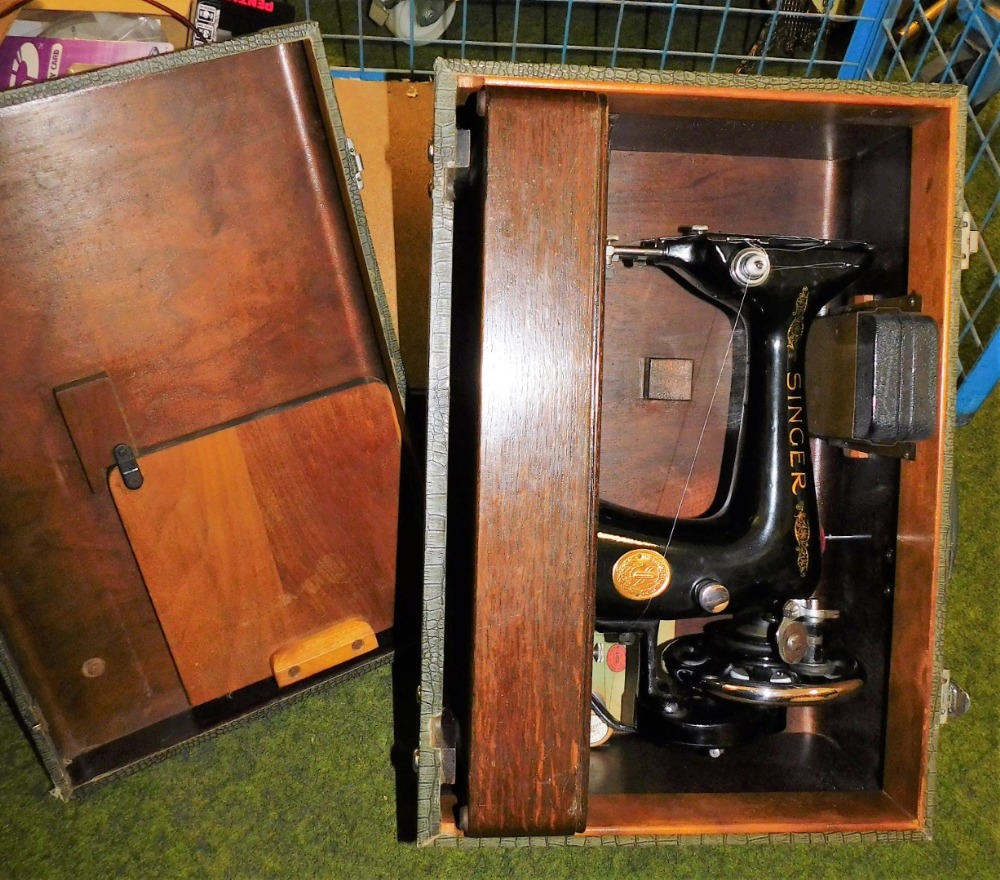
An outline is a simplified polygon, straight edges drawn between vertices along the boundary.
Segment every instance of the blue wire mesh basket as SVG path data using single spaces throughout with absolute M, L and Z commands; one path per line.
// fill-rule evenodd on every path
M 993 253 L 1000 253 L 1000 168 L 993 145 L 1000 123 L 1000 0 L 624 0 L 302 0 L 306 16 L 320 21 L 331 66 L 350 69 L 363 76 L 430 75 L 435 57 L 538 62 L 784 76 L 960 83 L 968 86 L 970 99 L 965 199 L 971 250 L 979 242 L 963 281 L 957 408 L 960 423 L 971 418 L 1000 377 L 1000 276 Z

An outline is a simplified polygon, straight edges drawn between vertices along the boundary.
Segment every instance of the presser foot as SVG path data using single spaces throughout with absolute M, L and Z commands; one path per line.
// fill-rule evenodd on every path
M 704 632 L 676 639 L 665 646 L 661 656 L 662 668 L 682 686 L 723 702 L 769 708 L 824 704 L 852 696 L 862 690 L 864 679 L 860 666 L 855 660 L 825 650 L 821 631 L 823 622 L 836 614 L 820 609 L 814 600 L 793 600 L 784 607 L 782 615 L 766 614 L 751 619 L 723 621 L 706 626 Z

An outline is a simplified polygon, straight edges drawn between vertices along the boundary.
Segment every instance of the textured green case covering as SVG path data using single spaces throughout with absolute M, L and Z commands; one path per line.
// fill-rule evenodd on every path
M 0 93 L 0 109 L 87 89 L 111 86 L 193 64 L 208 64 L 217 59 L 288 43 L 307 42 L 315 62 L 315 85 L 321 109 L 325 109 L 329 131 L 336 144 L 335 156 L 347 188 L 345 207 L 357 233 L 356 244 L 369 290 L 371 305 L 378 318 L 384 357 L 401 401 L 405 400 L 406 387 L 398 341 L 375 256 L 373 245 L 357 182 L 355 161 L 349 150 L 341 115 L 337 105 L 319 27 L 314 21 L 271 29 L 231 41 L 170 53 Z M 3 635 L 3 623 L 0 619 L 0 672 L 41 760 L 53 782 L 55 794 L 64 799 L 79 791 L 156 761 L 205 737 L 216 736 L 234 725 L 273 711 L 277 707 L 385 664 L 391 659 L 391 652 L 381 652 L 376 656 L 363 659 L 307 688 L 277 699 L 232 721 L 224 723 L 190 739 L 79 786 L 73 785 L 52 742 L 46 734 L 41 712 L 31 697 Z
M 948 388 L 955 389 L 957 377 L 956 351 L 961 279 L 960 253 L 966 108 L 965 87 L 955 86 L 762 77 L 495 62 L 437 60 L 435 70 L 434 171 L 427 440 L 425 544 L 419 759 L 418 763 L 417 839 L 419 844 L 464 847 L 535 846 L 663 845 L 727 843 L 886 842 L 929 838 L 935 798 L 935 767 L 941 704 L 944 595 L 951 566 L 946 554 L 942 554 L 935 628 L 932 718 L 936 720 L 930 733 L 927 794 L 926 827 L 920 831 L 856 833 L 789 833 L 651 836 L 470 838 L 442 834 L 440 800 L 442 760 L 432 738 L 442 712 L 447 522 L 448 417 L 454 205 L 449 196 L 449 170 L 457 164 L 456 108 L 458 77 L 464 75 L 599 82 L 646 83 L 840 94 L 953 98 L 958 100 L 957 163 L 950 171 L 956 177 L 952 279 L 951 352 L 948 361 Z M 956 504 L 951 477 L 954 439 L 954 394 L 948 396 L 947 435 L 944 439 L 947 474 L 939 539 L 942 547 L 953 547 Z

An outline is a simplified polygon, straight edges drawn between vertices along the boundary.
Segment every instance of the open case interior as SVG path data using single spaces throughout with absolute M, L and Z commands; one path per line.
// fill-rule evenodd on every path
M 295 27 L 240 41 L 6 93 L 0 108 L 0 222 L 5 230 L 4 270 L 0 285 L 2 360 L 0 482 L 0 627 L 5 677 L 62 795 L 232 719 L 386 656 L 391 644 L 401 447 L 400 368 L 394 341 L 319 40 L 314 29 Z
M 810 442 L 822 541 L 822 573 L 815 595 L 841 612 L 834 637 L 865 668 L 865 688 L 850 701 L 788 709 L 785 731 L 718 751 L 652 742 L 641 734 L 615 735 L 598 749 L 574 751 L 561 735 L 588 714 L 588 692 L 578 693 L 565 678 L 565 666 L 548 669 L 534 655 L 550 656 L 528 640 L 495 655 L 524 665 L 521 694 L 493 694 L 498 731 L 509 714 L 565 699 L 583 703 L 568 723 L 536 717 L 538 739 L 567 752 L 566 765 L 583 767 L 586 835 L 701 834 L 806 831 L 917 831 L 924 828 L 934 705 L 937 596 L 948 550 L 940 544 L 946 498 L 958 98 L 918 99 L 898 94 L 875 95 L 601 82 L 548 85 L 542 80 L 511 80 L 459 74 L 456 107 L 460 144 L 467 136 L 469 168 L 459 170 L 455 196 L 446 593 L 445 702 L 459 724 L 456 778 L 442 788 L 440 831 L 446 836 L 464 833 L 470 799 L 482 798 L 462 775 L 478 760 L 465 735 L 492 698 L 475 694 L 486 650 L 498 650 L 477 616 L 474 563 L 491 528 L 517 529 L 516 523 L 475 525 L 476 480 L 487 438 L 474 445 L 486 394 L 493 386 L 479 357 L 491 281 L 502 284 L 480 265 L 494 235 L 517 242 L 516 232 L 488 230 L 490 182 L 486 91 L 603 94 L 610 123 L 606 154 L 606 211 L 589 232 L 625 244 L 677 234 L 680 227 L 703 226 L 716 233 L 865 240 L 876 248 L 873 265 L 829 309 L 865 300 L 919 295 L 921 311 L 938 327 L 936 425 L 906 456 L 860 452 L 814 437 Z M 599 501 L 666 518 L 704 516 L 726 495 L 738 446 L 747 366 L 740 329 L 728 314 L 691 294 L 662 272 L 613 264 L 604 277 L 599 444 L 594 473 Z M 524 744 L 525 761 L 500 749 L 490 759 L 507 767 L 499 798 L 547 804 L 545 768 L 531 768 L 532 746 Z M 519 565 L 511 564 L 509 603 L 522 603 L 525 617 L 547 615 L 546 599 L 518 593 Z M 509 835 L 549 833 L 528 807 L 508 825 L 479 833 Z M 568 160 L 536 168 L 540 175 L 602 175 L 604 168 L 582 169 Z M 702 629 L 709 615 L 661 627 L 664 640 Z M 832 395 L 846 378 L 828 365 L 818 384 Z M 573 245 L 565 226 L 551 218 L 553 249 Z M 590 672 L 590 643 L 572 660 Z M 533 151 L 528 134 L 513 146 Z

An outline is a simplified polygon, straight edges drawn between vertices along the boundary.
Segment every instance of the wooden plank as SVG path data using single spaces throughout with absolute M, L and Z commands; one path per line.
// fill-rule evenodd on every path
M 919 832 L 924 827 L 917 818 L 903 810 L 885 792 L 812 792 L 804 793 L 658 794 L 591 794 L 588 823 L 583 837 L 621 836 L 634 837 L 744 834 L 753 836 L 760 842 L 789 842 L 789 835 L 816 833 L 863 834 L 874 832 Z M 443 794 L 441 798 L 441 832 L 444 837 L 460 836 L 461 832 L 454 820 L 456 800 L 453 794 Z
M 126 490 L 117 472 L 111 473 L 111 490 L 191 703 L 202 703 L 271 676 L 273 653 L 338 621 L 361 617 L 375 631 L 391 627 L 399 464 L 399 435 L 390 393 L 382 383 L 368 383 L 140 457 L 144 483 L 138 491 Z M 327 667 L 313 663 L 312 673 Z
M 354 617 L 289 644 L 277 650 L 271 657 L 271 666 L 274 677 L 279 686 L 285 686 L 299 682 L 312 675 L 332 668 L 378 648 L 377 637 L 368 623 Z
M 102 373 L 54 389 L 54 394 L 92 492 L 103 490 L 106 486 L 108 469 L 114 465 L 113 448 L 122 442 L 135 449 L 135 440 L 128 425 L 112 381 L 106 373 Z
M 947 493 L 951 490 L 951 398 L 954 393 L 954 339 L 952 286 L 954 267 L 954 242 L 956 194 L 954 169 L 959 161 L 956 122 L 957 102 L 953 102 L 949 113 L 941 113 L 913 128 L 910 215 L 909 288 L 922 296 L 922 311 L 934 317 L 939 327 L 939 364 L 943 365 L 938 388 L 938 422 L 934 436 L 917 444 L 915 461 L 901 462 L 895 595 L 893 601 L 893 631 L 889 670 L 889 709 L 886 723 L 884 789 L 906 809 L 923 812 L 925 808 L 935 673 L 936 612 L 942 559 L 951 551 L 939 543 Z
M 787 793 L 680 794 L 666 795 L 592 795 L 587 833 L 597 835 L 749 834 L 827 832 L 916 831 L 921 827 L 916 816 L 904 810 L 883 792 L 794 792 Z
M 530 95 L 492 89 L 487 98 L 486 132 L 481 389 L 472 670 L 468 759 L 468 833 L 475 835 L 569 833 L 583 828 L 586 818 L 590 652 L 592 648 L 600 325 L 608 123 L 605 103 L 594 95 Z
M 543 88 L 550 91 L 586 91 L 606 96 L 612 113 L 626 112 L 726 118 L 797 120 L 813 122 L 841 122 L 867 119 L 870 124 L 878 124 L 880 115 L 891 109 L 893 115 L 884 114 L 885 124 L 915 125 L 941 110 L 950 110 L 951 96 L 865 93 L 831 89 L 804 89 L 751 88 L 689 83 L 636 82 L 630 79 L 601 81 L 539 77 L 513 77 L 502 74 L 459 73 L 456 77 L 458 95 L 462 98 L 485 87 L 500 86 L 515 89 Z
M 259 641 L 269 640 L 269 608 L 280 607 L 283 591 L 270 550 L 270 545 L 236 430 L 230 428 L 140 459 L 145 484 L 137 491 L 126 489 L 117 471 L 110 478 L 111 490 L 191 703 L 198 704 L 227 693 L 260 678 L 254 670 Z

